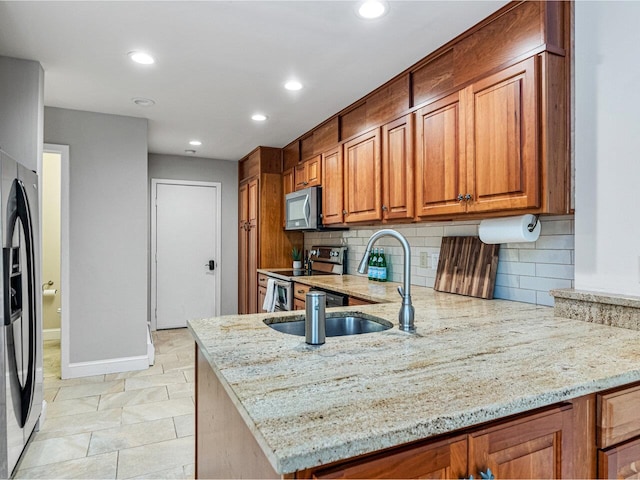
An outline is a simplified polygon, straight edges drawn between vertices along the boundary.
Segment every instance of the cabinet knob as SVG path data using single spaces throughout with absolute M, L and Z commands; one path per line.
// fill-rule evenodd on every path
M 342 213 L 344 214 L 342 215 L 346 215 L 349 213 L 345 210 L 344 209 Z
M 471 194 L 467 194 L 464 196 L 464 200 L 468 202 L 468 201 L 472 200 L 472 196 Z
M 386 205 L 382 205 L 382 209 L 383 211 L 387 211 L 387 207 Z
M 459 193 L 461 194 L 458 194 L 457 198 L 457 202 L 458 201 L 460 202 L 464 200 L 464 198 L 463 194 Z
M 308 185 L 309 182 L 305 181 L 304 180 L 303 185 L 307 186 L 305 185 Z

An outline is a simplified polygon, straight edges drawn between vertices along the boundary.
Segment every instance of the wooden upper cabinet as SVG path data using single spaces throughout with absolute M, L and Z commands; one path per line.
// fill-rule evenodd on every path
M 489 468 L 496 478 L 524 479 L 539 478 L 571 478 L 573 470 L 572 442 L 573 418 L 571 405 L 566 405 L 501 424 L 469 435 L 469 474 L 480 479 L 480 472 L 486 472 Z
M 353 222 L 382 220 L 381 185 L 382 181 L 381 172 L 381 161 L 380 128 L 375 129 L 344 143 L 343 147 L 344 153 L 344 189 L 345 223 Z
M 467 161 L 467 193 L 473 196 L 467 204 L 467 211 L 472 212 L 535 208 L 540 206 L 540 173 L 538 153 L 538 118 L 536 57 L 534 56 L 475 83 L 467 88 L 468 94 L 466 99 L 467 115 L 466 149 Z
M 466 183 L 465 130 L 465 121 L 464 104 L 461 100 L 464 96 L 464 91 L 459 91 L 420 109 L 416 114 L 417 123 L 416 174 L 416 207 L 418 216 L 439 215 L 461 213 L 465 211 L 465 204 L 459 200 L 459 195 L 465 195 Z
M 322 155 L 322 220 L 324 225 L 335 224 L 340 224 L 344 222 L 343 207 L 343 192 L 344 188 L 343 175 L 342 151 L 340 146 L 328 151 Z
M 382 212 L 383 220 L 402 219 L 411 219 L 414 215 L 414 114 L 409 114 L 382 127 Z
M 294 170 L 295 184 L 295 190 L 298 190 L 321 185 L 322 180 L 321 173 L 322 155 L 316 155 L 316 156 L 296 166 Z

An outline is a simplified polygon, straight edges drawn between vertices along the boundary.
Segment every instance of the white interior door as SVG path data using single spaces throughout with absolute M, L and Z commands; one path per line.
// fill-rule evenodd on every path
M 219 314 L 219 260 L 220 184 L 200 182 L 182 182 L 154 180 L 153 185 L 155 191 L 154 212 L 155 223 L 152 227 L 152 281 L 152 315 L 157 329 L 186 327 L 186 320 L 211 317 Z M 209 261 L 215 261 L 215 268 L 211 271 Z

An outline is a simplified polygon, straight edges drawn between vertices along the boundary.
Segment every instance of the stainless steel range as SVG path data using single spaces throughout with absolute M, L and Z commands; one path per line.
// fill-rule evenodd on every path
M 293 310 L 293 282 L 296 277 L 312 276 L 319 275 L 340 275 L 344 273 L 347 257 L 347 247 L 341 246 L 313 246 L 309 252 L 307 264 L 307 268 L 303 269 L 270 271 L 266 271 L 266 275 L 273 278 L 275 282 L 276 299 L 275 306 L 276 311 Z

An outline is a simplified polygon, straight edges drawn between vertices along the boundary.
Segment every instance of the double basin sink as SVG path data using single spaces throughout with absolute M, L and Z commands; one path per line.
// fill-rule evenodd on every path
M 393 326 L 392 323 L 381 318 L 359 312 L 327 312 L 325 322 L 326 328 L 325 337 L 332 337 L 370 333 L 383 331 L 389 329 Z M 275 330 L 283 333 L 300 336 L 305 336 L 305 315 L 291 317 L 269 318 L 262 320 L 266 325 Z

